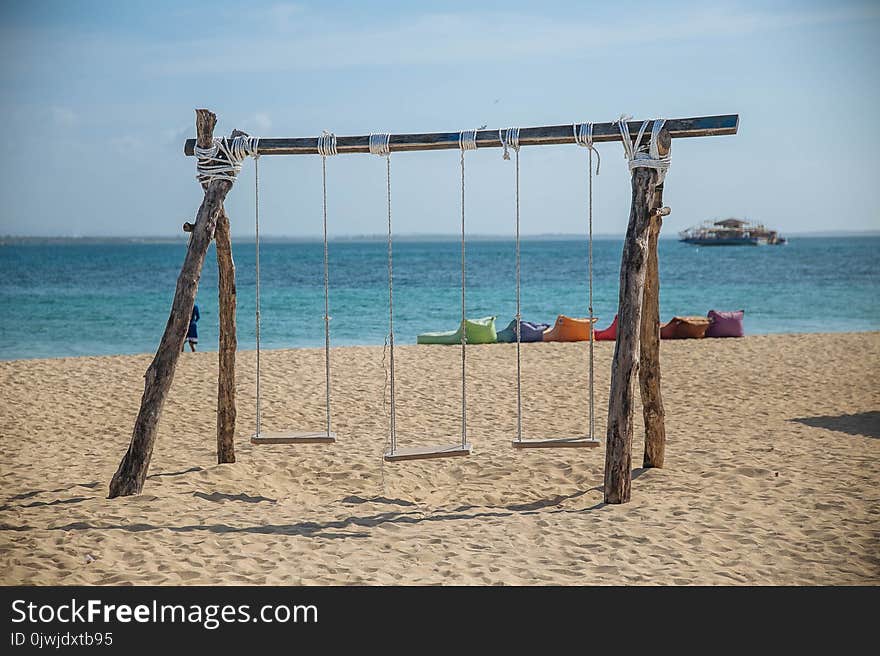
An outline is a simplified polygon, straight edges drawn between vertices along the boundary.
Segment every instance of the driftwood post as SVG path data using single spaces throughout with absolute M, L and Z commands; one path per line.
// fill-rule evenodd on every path
M 236 313 L 237 297 L 234 260 L 232 254 L 230 221 L 223 207 L 218 216 L 215 234 L 215 242 L 218 267 L 219 322 L 218 381 L 217 416 L 217 464 L 235 463 L 234 440 L 237 413 L 235 397 L 235 362 L 237 346 L 236 323 Z M 230 137 L 249 136 L 244 131 L 233 130 Z
M 665 430 L 665 414 L 661 392 L 659 291 L 658 241 L 663 215 L 668 213 L 668 208 L 662 208 L 663 184 L 655 188 L 650 208 L 647 249 L 647 260 L 641 323 L 641 340 L 639 378 L 645 428 L 645 440 L 643 462 L 643 467 L 647 468 L 656 467 L 662 469 L 664 462 L 666 435 Z
M 208 184 L 193 227 L 186 256 L 178 279 L 170 315 L 157 352 L 145 375 L 145 387 L 129 447 L 110 483 L 109 498 L 138 494 L 142 491 L 154 446 L 158 424 L 182 348 L 188 327 L 206 253 L 214 234 L 218 216 L 223 210 L 223 202 L 232 185 L 230 181 L 216 180 Z M 217 116 L 204 108 L 196 112 L 197 143 L 201 147 L 210 148 Z
M 632 443 L 634 402 L 634 382 L 638 373 L 640 360 L 640 345 L 645 279 L 648 261 L 648 238 L 658 173 L 655 169 L 637 167 L 632 174 L 632 197 L 630 214 L 621 263 L 617 336 L 613 358 L 606 439 L 606 450 L 604 484 L 604 499 L 606 503 L 625 503 L 630 500 L 631 490 Z M 665 129 L 659 133 L 658 143 L 661 155 L 666 155 L 671 144 L 670 133 Z
M 231 249 L 230 222 L 225 210 L 221 209 L 217 220 L 215 239 L 219 276 L 219 331 L 217 421 L 217 464 L 235 463 L 234 440 L 236 417 L 235 390 L 235 361 L 237 345 L 236 328 L 236 295 L 235 268 Z
M 218 376 L 217 431 L 217 464 L 235 463 L 234 438 L 237 411 L 235 401 L 235 358 L 237 346 L 236 325 L 236 294 L 234 261 L 232 257 L 229 219 L 224 207 L 218 216 L 215 232 L 215 240 L 218 265 L 219 326 Z M 183 224 L 183 231 L 192 233 L 194 225 L 188 222 Z M 246 134 L 235 130 L 232 134 L 233 139 L 237 134 Z

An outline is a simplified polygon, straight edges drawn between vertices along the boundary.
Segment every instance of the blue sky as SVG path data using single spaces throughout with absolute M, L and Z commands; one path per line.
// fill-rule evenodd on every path
M 325 128 L 340 134 L 453 130 L 613 120 L 622 112 L 641 118 L 740 113 L 739 136 L 675 140 L 665 199 L 673 211 L 663 229 L 667 234 L 707 218 L 745 216 L 789 232 L 880 229 L 875 163 L 880 144 L 876 121 L 880 97 L 880 3 L 866 2 L 359 2 L 52 2 L 33 0 L 0 4 L 0 104 L 8 149 L 0 173 L 0 234 L 78 236 L 179 235 L 182 222 L 192 218 L 201 199 L 192 159 L 182 156 L 183 139 L 193 135 L 193 108 L 209 107 L 219 114 L 218 135 L 237 127 L 261 136 L 313 136 Z M 522 149 L 522 220 L 524 233 L 579 233 L 585 228 L 585 153 L 573 145 Z M 459 222 L 457 152 L 398 154 L 392 159 L 395 226 L 400 233 L 455 233 Z M 261 158 L 261 231 L 271 235 L 317 235 L 320 231 L 320 159 L 300 156 Z M 354 154 L 329 160 L 330 234 L 376 234 L 384 230 L 384 165 L 375 157 Z M 468 225 L 471 233 L 512 234 L 512 167 L 495 148 L 468 155 Z M 629 196 L 628 175 L 620 144 L 602 144 L 602 173 L 596 180 L 595 232 L 620 235 L 625 231 Z M 253 235 L 253 161 L 249 161 L 227 202 L 236 238 Z

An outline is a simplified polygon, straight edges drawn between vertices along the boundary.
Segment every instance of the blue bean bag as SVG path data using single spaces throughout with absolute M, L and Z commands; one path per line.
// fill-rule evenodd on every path
M 520 321 L 520 342 L 538 342 L 543 341 L 543 332 L 550 327 L 549 324 Z M 513 319 L 506 328 L 497 333 L 497 342 L 516 343 L 516 319 Z

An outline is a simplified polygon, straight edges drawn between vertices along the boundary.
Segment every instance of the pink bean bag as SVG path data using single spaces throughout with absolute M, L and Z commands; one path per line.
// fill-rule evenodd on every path
M 710 310 L 707 315 L 711 323 L 706 332 L 706 337 L 743 337 L 744 333 L 743 324 L 744 310 L 721 312 Z

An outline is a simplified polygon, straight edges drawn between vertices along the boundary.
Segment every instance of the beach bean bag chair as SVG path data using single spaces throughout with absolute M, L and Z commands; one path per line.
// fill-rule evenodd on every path
M 466 333 L 467 344 L 485 344 L 494 343 L 498 340 L 495 325 L 495 315 L 474 320 L 468 319 L 463 322 Z M 454 331 L 424 333 L 417 336 L 417 344 L 443 344 L 447 345 L 460 344 L 463 326 Z
M 675 317 L 665 324 L 661 325 L 660 335 L 661 339 L 685 339 L 704 338 L 710 322 L 707 317 L 694 316 L 676 317 Z
M 522 343 L 529 342 L 538 342 L 543 341 L 543 337 L 544 331 L 550 327 L 549 324 L 520 321 L 520 340 Z M 506 328 L 497 333 L 497 341 L 500 343 L 516 343 L 516 319 L 513 319 Z
M 607 328 L 600 330 L 594 330 L 594 339 L 597 341 L 613 341 L 616 339 L 616 335 L 618 323 L 618 315 L 615 316 L 612 322 Z
M 734 311 L 720 311 L 710 310 L 707 315 L 710 324 L 706 332 L 706 337 L 743 337 L 744 333 L 743 324 L 744 310 Z
M 587 341 L 590 339 L 590 332 L 592 325 L 589 318 L 574 318 L 559 314 L 553 327 L 543 333 L 543 341 L 547 342 L 552 341 L 566 342 Z M 596 318 L 593 318 L 592 323 L 595 323 Z

